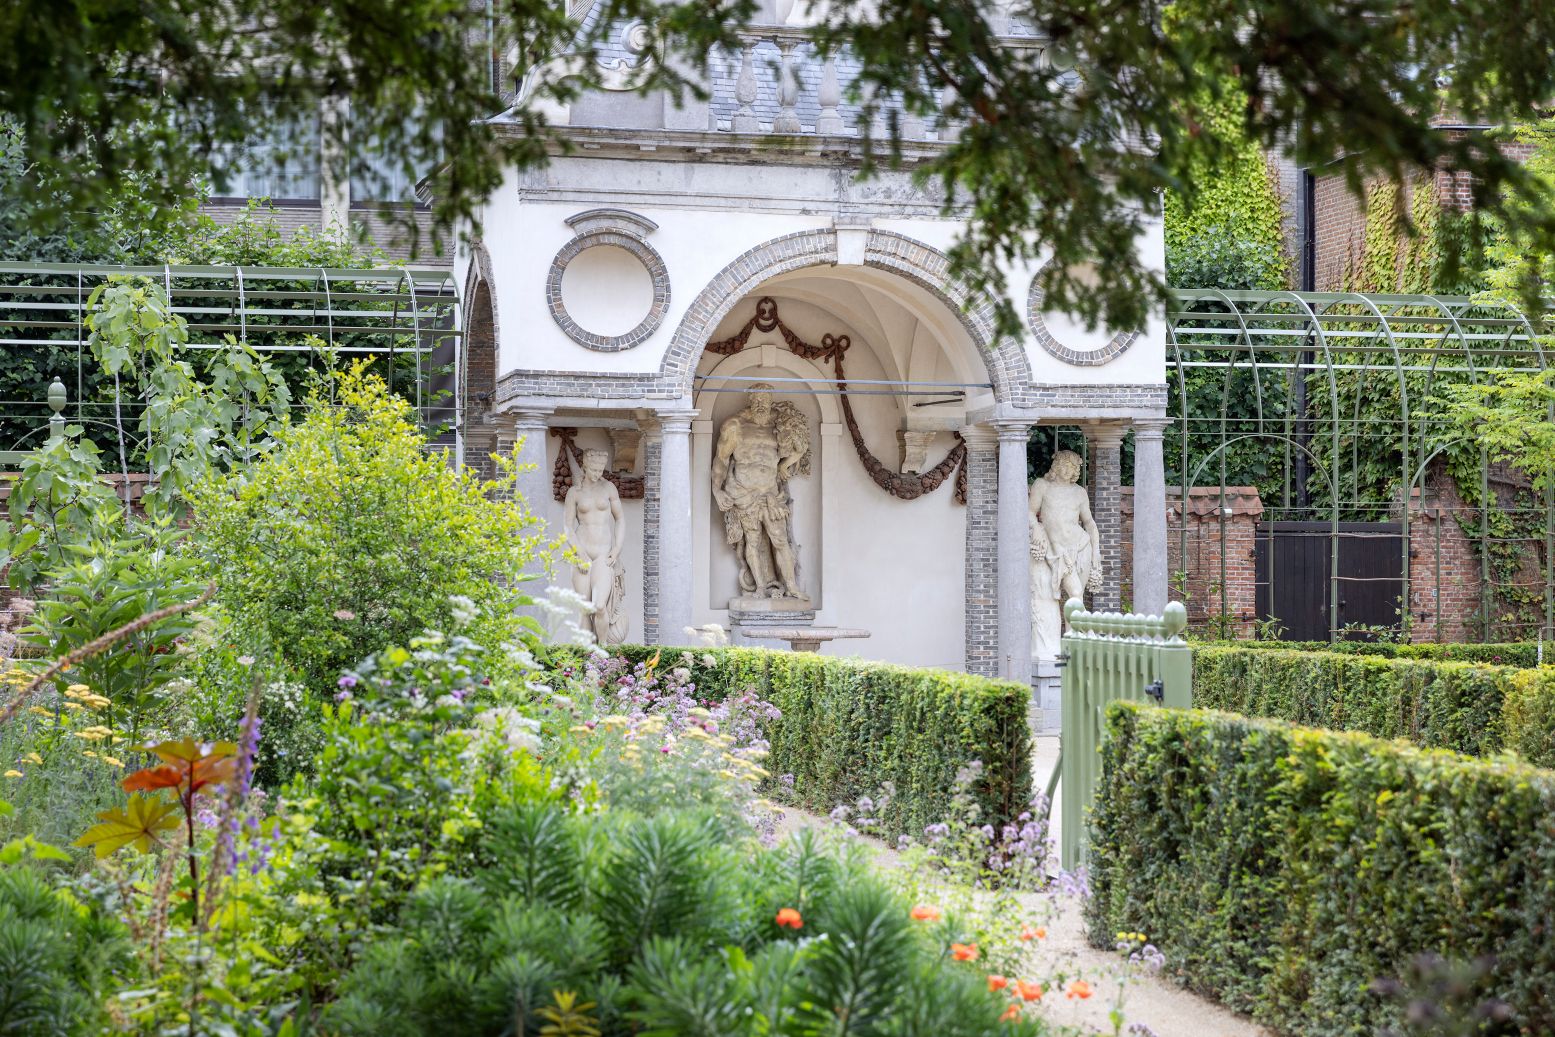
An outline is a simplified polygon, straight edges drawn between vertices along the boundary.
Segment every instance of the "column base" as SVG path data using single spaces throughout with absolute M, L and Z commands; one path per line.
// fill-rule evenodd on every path
M 1061 671 L 1056 660 L 1048 659 L 1033 659 L 1032 664 L 1032 693 L 1028 716 L 1033 735 L 1057 735 L 1061 726 L 1062 704 Z

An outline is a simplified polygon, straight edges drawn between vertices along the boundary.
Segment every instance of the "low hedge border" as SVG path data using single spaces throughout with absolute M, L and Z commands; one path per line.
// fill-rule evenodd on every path
M 1232 647 L 1257 650 L 1283 650 L 1316 651 L 1389 658 L 1470 662 L 1526 668 L 1540 665 L 1540 645 L 1532 642 L 1469 644 L 1422 642 L 1407 643 L 1348 641 L 1329 642 L 1253 641 L 1209 641 L 1196 643 L 1195 647 Z M 1547 660 L 1555 663 L 1555 656 Z
M 879 815 L 888 832 L 920 834 L 925 826 L 945 818 L 956 771 L 973 759 L 982 760 L 983 772 L 976 791 L 985 819 L 998 826 L 1027 809 L 1032 793 L 1028 688 L 1019 683 L 946 671 L 766 649 L 732 648 L 663 649 L 661 665 L 672 665 L 682 650 L 716 657 L 713 682 L 703 679 L 697 693 L 716 702 L 750 688 L 783 712 L 770 733 L 771 756 L 766 765 L 774 775 L 793 774 L 795 794 L 801 806 L 822 813 L 866 795 L 875 797 L 886 782 L 894 783 L 896 796 Z M 624 644 L 609 649 L 636 664 L 662 651 L 657 647 Z M 553 667 L 578 657 L 576 649 L 554 651 Z
M 1400 1022 L 1400 1008 L 1367 992 L 1373 980 L 1401 975 L 1413 956 L 1430 951 L 1452 961 L 1495 959 L 1479 996 L 1495 996 L 1509 1005 L 1523 1034 L 1555 1032 L 1555 776 L 1508 760 L 1479 760 L 1343 732 L 1320 731 L 1214 712 L 1169 710 L 1118 702 L 1109 709 L 1101 782 L 1091 820 L 1089 935 L 1097 946 L 1111 946 L 1118 931 L 1143 931 L 1167 954 L 1167 968 L 1187 984 L 1285 1034 L 1362 1036 Z
M 1194 702 L 1197 706 L 1333 729 L 1362 731 L 1381 738 L 1406 738 L 1422 746 L 1482 756 L 1513 749 L 1534 765 L 1555 768 L 1555 666 L 1526 669 L 1461 662 L 1385 658 L 1324 652 L 1216 646 L 1197 648 L 1194 657 Z
M 1462 662 L 1429 661 L 1309 651 L 1207 647 L 1194 651 L 1194 706 L 1273 718 L 1314 727 L 1362 731 L 1381 738 L 1406 738 L 1422 746 L 1448 749 L 1472 755 L 1487 755 L 1503 748 L 1502 705 L 1515 669 Z

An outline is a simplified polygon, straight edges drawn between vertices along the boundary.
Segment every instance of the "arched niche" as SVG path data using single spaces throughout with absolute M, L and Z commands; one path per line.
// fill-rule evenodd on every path
M 737 562 L 724 536 L 723 518 L 712 498 L 712 461 L 717 435 L 725 420 L 747 406 L 749 381 L 724 381 L 729 378 L 769 380 L 776 387 L 775 399 L 792 401 L 809 420 L 812 449 L 811 475 L 794 479 L 788 484 L 792 500 L 792 535 L 798 546 L 800 580 L 817 610 L 824 608 L 824 581 L 828 512 L 823 503 L 828 473 L 835 470 L 844 443 L 841 411 L 828 371 L 788 351 L 777 332 L 765 334 L 757 331 L 744 351 L 721 359 L 699 372 L 706 379 L 694 398 L 699 417 L 693 426 L 693 516 L 694 542 L 706 548 L 695 552 L 693 576 L 700 608 L 722 611 L 737 593 Z

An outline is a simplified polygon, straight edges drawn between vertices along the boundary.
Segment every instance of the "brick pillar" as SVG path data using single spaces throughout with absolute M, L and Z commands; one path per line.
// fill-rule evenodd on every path
M 998 427 L 997 548 L 998 573 L 996 585 L 998 608 L 999 674 L 1008 679 L 1028 683 L 1032 673 L 1031 631 L 1030 524 L 1027 448 L 1031 425 L 1025 422 L 1001 422 Z
M 639 423 L 642 433 L 640 448 L 644 486 L 642 521 L 643 548 L 642 559 L 643 638 L 645 644 L 659 644 L 660 597 L 659 589 L 660 555 L 659 551 L 661 503 L 662 441 L 660 424 L 656 417 L 642 419 Z
M 1123 426 L 1098 424 L 1086 427 L 1090 461 L 1091 507 L 1099 536 L 1102 574 L 1101 589 L 1093 595 L 1092 608 L 1098 611 L 1116 612 L 1121 610 L 1122 561 L 1121 448 L 1126 431 Z
M 985 426 L 969 426 L 961 431 L 967 447 L 967 493 L 964 567 L 965 627 L 965 668 L 967 672 L 983 676 L 996 676 L 1000 671 L 997 587 L 998 516 L 997 507 L 999 470 L 996 432 Z

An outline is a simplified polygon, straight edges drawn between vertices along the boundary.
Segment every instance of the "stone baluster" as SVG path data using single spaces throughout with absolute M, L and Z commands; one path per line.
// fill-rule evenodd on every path
M 957 101 L 957 93 L 954 87 L 947 84 L 940 93 L 940 112 L 937 131 L 937 139 L 941 141 L 949 141 L 955 136 L 955 128 L 951 113 Z
M 753 107 L 758 95 L 758 90 L 754 64 L 755 41 L 746 39 L 742 44 L 741 63 L 735 86 L 735 97 L 739 106 L 732 120 L 732 131 L 742 133 L 759 133 L 761 128 Z
M 901 114 L 898 126 L 901 139 L 917 141 L 925 139 L 927 135 L 926 122 L 921 114 L 908 108 L 904 98 L 901 109 Z
M 860 89 L 860 133 L 878 142 L 882 136 L 882 124 L 880 98 L 877 85 L 866 81 Z
M 773 133 L 797 134 L 802 132 L 802 126 L 798 118 L 796 107 L 799 95 L 799 82 L 794 66 L 794 52 L 798 41 L 781 38 L 775 41 L 780 51 L 781 59 L 778 81 L 778 93 L 779 111 L 773 122 Z
M 815 128 L 817 134 L 828 135 L 841 135 L 844 131 L 844 124 L 838 109 L 841 99 L 841 93 L 835 53 L 828 51 L 823 58 L 822 73 L 817 95 L 818 102 L 821 108 Z

